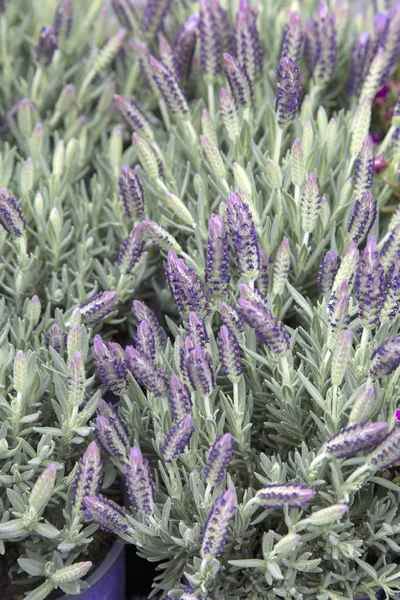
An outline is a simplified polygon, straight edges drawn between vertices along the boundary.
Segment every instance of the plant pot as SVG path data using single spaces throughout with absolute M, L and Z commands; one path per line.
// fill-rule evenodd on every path
M 115 542 L 110 551 L 103 561 L 98 567 L 85 581 L 90 585 L 89 589 L 85 590 L 78 596 L 74 595 L 62 596 L 61 600 L 125 600 L 126 586 L 125 545 L 117 541 Z

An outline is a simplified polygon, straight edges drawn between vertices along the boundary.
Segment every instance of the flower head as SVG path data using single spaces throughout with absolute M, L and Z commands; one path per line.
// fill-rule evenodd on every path
M 155 490 L 149 464 L 147 459 L 143 457 L 139 447 L 134 447 L 130 449 L 129 460 L 124 466 L 126 478 L 126 485 L 129 498 L 133 508 L 137 511 L 142 511 L 146 514 L 151 514 L 153 511 L 153 507 L 155 500 Z
M 386 340 L 371 353 L 371 363 L 370 374 L 377 377 L 390 375 L 394 371 L 395 371 L 400 364 L 400 337 L 391 337 Z
M 283 325 L 267 307 L 262 303 L 241 298 L 237 301 L 240 307 L 240 314 L 243 320 L 254 329 L 259 339 L 268 346 L 271 351 L 278 356 L 286 353 L 290 347 L 290 338 L 289 334 Z
M 282 508 L 286 505 L 295 508 L 307 508 L 309 501 L 315 496 L 315 492 L 311 489 L 301 484 L 287 483 L 285 484 L 270 484 L 258 491 L 255 496 L 257 502 L 265 508 Z
M 225 476 L 226 471 L 231 459 L 233 451 L 233 439 L 230 433 L 225 434 L 217 437 L 215 442 L 211 448 L 209 454 L 204 474 L 204 478 L 209 485 L 215 486 L 222 482 Z
M 217 343 L 219 355 L 222 371 L 233 383 L 237 383 L 240 379 L 243 368 L 241 363 L 239 343 L 235 335 L 226 325 L 222 325 L 219 331 Z
M 139 220 L 144 217 L 144 193 L 142 184 L 136 171 L 130 168 L 125 164 L 121 169 L 121 175 L 118 181 L 119 188 L 125 216 L 130 219 Z
M 386 423 L 382 422 L 359 422 L 343 429 L 337 434 L 331 437 L 327 443 L 326 450 L 328 454 L 337 458 L 351 457 L 360 452 L 368 450 L 378 445 L 385 435 L 387 427 Z
M 278 89 L 275 108 L 277 115 L 277 120 L 280 127 L 284 127 L 293 121 L 300 107 L 302 95 L 302 80 L 303 78 L 297 65 L 292 62 L 289 58 L 284 57 L 280 62 L 277 71 L 276 77 Z
M 94 522 L 98 524 L 100 528 L 108 532 L 116 534 L 126 531 L 128 528 L 129 524 L 124 510 L 113 501 L 99 494 L 92 496 L 85 496 L 83 500 L 85 511 L 85 521 Z
M 182 453 L 183 453 L 194 431 L 194 425 L 191 417 L 186 417 L 172 426 L 162 446 L 161 453 L 166 463 L 167 462 L 171 462 L 177 458 Z
M 209 514 L 205 524 L 202 539 L 201 554 L 203 558 L 208 559 L 214 558 L 220 556 L 224 550 L 229 531 L 230 525 L 236 511 L 237 503 L 235 494 L 232 489 L 228 489 L 225 493 L 221 493 L 215 502 Z
M 13 197 L 9 196 L 6 189 L 2 188 L 0 191 L 0 223 L 7 232 L 17 237 L 22 236 L 27 224 L 21 209 Z
M 58 47 L 56 37 L 52 27 L 48 27 L 44 26 L 41 30 L 39 40 L 36 48 L 35 55 L 35 61 L 41 65 L 46 68 L 51 64 L 54 54 L 54 53 Z
M 194 268 L 188 266 L 184 259 L 179 259 L 173 249 L 168 252 L 168 261 L 164 263 L 165 270 L 171 292 L 177 306 L 181 314 L 192 311 L 199 315 L 205 316 L 209 314 L 210 308 L 204 290 L 204 286 Z
M 82 322 L 88 325 L 93 325 L 107 317 L 114 309 L 117 303 L 117 299 L 116 292 L 112 291 L 107 291 L 95 295 L 93 298 L 84 304 L 80 305 L 80 311 Z
M 212 214 L 209 219 L 208 225 L 209 235 L 207 246 L 206 275 L 205 279 L 208 292 L 213 295 L 225 294 L 227 292 L 230 280 L 229 267 L 229 257 L 228 238 L 226 226 L 224 219 L 218 215 Z
M 89 445 L 79 461 L 77 471 L 72 489 L 72 503 L 77 509 L 82 510 L 84 509 L 84 505 L 83 500 L 84 496 L 93 496 L 98 493 L 101 485 L 102 475 L 102 463 L 98 446 L 94 440 Z
M 99 372 L 100 377 L 106 388 L 116 394 L 120 394 L 127 388 L 127 375 L 126 364 L 122 347 L 118 343 L 109 342 L 106 347 L 100 335 L 95 335 L 92 350 Z

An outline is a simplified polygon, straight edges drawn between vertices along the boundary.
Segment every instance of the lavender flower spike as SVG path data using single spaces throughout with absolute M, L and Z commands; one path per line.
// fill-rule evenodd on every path
M 67 333 L 61 330 L 61 329 L 57 324 L 53 324 L 49 332 L 45 333 L 44 340 L 45 344 L 48 348 L 51 347 L 58 353 L 66 347 L 67 341 Z
M 238 301 L 240 308 L 240 313 L 243 320 L 254 329 L 259 339 L 268 346 L 269 349 L 278 356 L 285 354 L 290 348 L 290 338 L 289 334 L 281 322 L 276 318 L 274 314 L 265 307 L 261 302 L 252 301 L 241 298 Z
M 151 361 L 132 346 L 127 346 L 125 349 L 125 355 L 128 368 L 139 383 L 141 385 L 151 392 L 157 397 L 166 397 L 168 393 L 168 383 L 166 374 Z
M 321 207 L 321 203 L 322 199 L 316 177 L 314 173 L 310 173 L 307 178 L 303 194 L 301 198 L 301 222 L 303 231 L 307 233 L 312 233 L 317 225 L 318 217 Z
M 239 343 L 235 335 L 225 324 L 221 326 L 218 336 L 218 345 L 219 357 L 223 373 L 225 374 L 232 383 L 238 383 L 240 379 L 243 368 L 241 363 Z
M 205 279 L 208 292 L 213 295 L 227 294 L 230 279 L 229 268 L 229 255 L 228 240 L 226 226 L 224 219 L 218 215 L 212 214 L 209 219 L 208 225 L 209 235 L 207 246 L 206 274 Z
M 300 61 L 302 48 L 304 41 L 304 31 L 302 26 L 300 14 L 295 11 L 290 11 L 288 20 L 284 28 L 280 52 L 280 56 L 279 63 L 284 58 L 289 59 L 293 64 L 298 65 Z
M 100 494 L 95 495 L 97 496 L 85 496 L 83 500 L 85 509 L 85 520 L 89 522 L 94 522 L 98 524 L 100 528 L 108 532 L 116 534 L 126 531 L 128 529 L 129 525 L 127 518 L 123 509 L 110 499 L 106 498 Z
M 260 266 L 259 247 L 254 222 L 248 204 L 242 200 L 242 195 L 238 192 L 233 192 L 228 195 L 226 214 L 229 234 L 233 244 L 235 252 L 235 258 L 239 271 L 249 279 L 256 280 L 258 276 Z
M 235 308 L 223 302 L 221 302 L 219 309 L 222 322 L 231 330 L 238 340 L 243 341 L 244 337 L 244 328 L 238 313 Z
M 52 495 L 56 479 L 57 469 L 56 463 L 51 463 L 41 474 L 35 483 L 29 495 L 29 507 L 37 519 L 42 514 L 48 503 Z
M 9 196 L 7 190 L 4 188 L 0 188 L 0 223 L 7 232 L 14 236 L 19 237 L 23 235 L 23 232 L 26 228 L 26 221 L 20 208 L 13 197 Z
M 235 141 L 238 137 L 240 133 L 240 128 L 238 116 L 238 109 L 235 101 L 229 91 L 222 87 L 220 94 L 220 113 L 221 119 L 223 123 L 228 136 L 231 141 Z
M 188 336 L 193 340 L 194 344 L 206 348 L 210 341 L 207 333 L 204 319 L 199 317 L 195 312 L 190 312 L 188 318 L 186 322 L 186 331 Z
M 224 495 L 222 492 L 215 502 L 209 514 L 205 524 L 202 539 L 201 554 L 204 560 L 208 560 L 220 556 L 224 550 L 231 522 L 236 512 L 237 502 L 235 494 L 232 489 L 228 489 Z
M 170 7 L 172 0 L 147 0 L 141 25 L 141 31 L 145 38 L 152 40 L 156 35 L 163 25 L 164 20 Z
M 212 79 L 218 76 L 222 69 L 222 61 L 223 43 L 222 32 L 218 26 L 218 17 L 211 5 L 210 0 L 200 0 L 200 18 L 199 22 L 200 36 L 200 61 L 201 71 L 208 79 Z
M 174 421 L 181 421 L 185 418 L 191 415 L 192 410 L 190 394 L 188 387 L 183 383 L 180 380 L 175 374 L 173 374 L 170 383 L 170 390 L 168 398 L 172 417 Z
M 352 281 L 357 269 L 359 258 L 359 253 L 356 245 L 354 241 L 352 241 L 347 248 L 336 275 L 334 281 L 332 289 L 334 292 L 340 284 L 346 279 L 351 286 Z
M 349 325 L 350 319 L 349 313 L 350 305 L 350 300 L 348 284 L 347 280 L 344 280 L 338 288 L 332 294 L 328 307 L 330 331 L 327 342 L 327 346 L 331 348 L 336 340 L 338 335 Z
M 328 441 L 326 447 L 326 452 L 331 456 L 338 458 L 346 458 L 351 457 L 362 451 L 366 451 L 374 447 L 380 443 L 385 435 L 387 424 L 383 422 L 361 422 L 342 429 L 338 434 L 331 437 Z
M 184 93 L 174 73 L 171 71 L 164 65 L 151 56 L 150 59 L 150 63 L 155 83 L 163 98 L 171 114 L 175 115 L 181 118 L 187 118 L 189 111 L 188 104 Z
M 112 7 L 115 13 L 120 24 L 128 31 L 133 31 L 136 25 L 136 20 L 137 18 L 135 6 L 136 3 L 135 0 L 111 0 Z
M 79 461 L 76 475 L 72 488 L 72 505 L 79 510 L 84 510 L 84 505 L 83 500 L 84 496 L 95 496 L 99 491 L 102 478 L 102 463 L 99 448 L 94 440 L 89 445 Z
M 73 11 L 72 6 L 72 0 L 61 0 L 56 11 L 53 25 L 54 33 L 58 43 L 59 43 L 70 37 L 72 26 Z
M 79 406 L 83 403 L 85 392 L 85 376 L 84 363 L 80 352 L 75 352 L 69 363 L 68 368 L 67 386 L 68 394 L 68 401 L 73 407 Z
M 93 325 L 107 317 L 114 309 L 117 303 L 116 291 L 106 291 L 96 295 L 90 300 L 84 304 L 80 305 L 80 311 L 82 322 L 87 325 Z
M 373 57 L 374 47 L 374 43 L 372 38 L 367 31 L 363 31 L 356 40 L 354 44 L 351 56 L 349 77 L 347 90 L 350 97 L 354 98 L 358 96 L 362 85 L 367 75 Z
M 165 345 L 166 341 L 166 335 L 160 324 L 157 319 L 155 313 L 143 303 L 135 299 L 132 304 L 132 312 L 135 319 L 138 324 L 145 320 L 148 323 L 152 330 L 156 345 L 156 350 L 159 351 L 163 349 Z
M 400 421 L 396 420 L 394 428 L 390 431 L 380 444 L 373 450 L 367 458 L 367 463 L 371 464 L 377 469 L 385 469 L 397 463 L 400 457 Z
M 387 279 L 386 288 L 386 293 L 381 313 L 381 320 L 387 319 L 392 320 L 398 315 L 400 308 L 400 252 L 396 252 L 391 266 L 390 267 Z
M 341 262 L 334 250 L 329 250 L 325 255 L 320 264 L 318 275 L 318 289 L 320 293 L 326 294 L 332 290 L 332 287 Z
M 285 237 L 282 242 L 277 251 L 273 265 L 273 279 L 272 294 L 283 294 L 288 277 L 290 266 L 290 244 L 289 239 Z
M 128 449 L 125 437 L 121 438 L 119 430 L 111 421 L 102 415 L 96 417 L 96 421 L 94 433 L 99 446 L 108 454 L 112 457 L 119 459 L 125 459 L 127 454 Z
M 280 484 L 270 484 L 256 492 L 255 498 L 259 504 L 265 508 L 274 509 L 282 508 L 286 505 L 295 508 L 307 508 L 309 501 L 315 496 L 315 492 L 311 489 L 301 484 L 282 483 Z
M 156 352 L 155 339 L 153 331 L 149 323 L 145 320 L 142 320 L 138 326 L 134 340 L 136 348 L 140 353 L 143 356 L 150 362 L 154 362 L 156 358 Z
M 184 260 L 177 257 L 176 253 L 172 249 L 168 253 L 168 261 L 164 263 L 165 270 L 171 292 L 177 306 L 182 315 L 190 311 L 194 311 L 200 316 L 204 317 L 210 314 L 210 308 L 205 294 L 204 287 L 194 268 L 188 266 Z
M 194 431 L 194 425 L 191 417 L 186 417 L 181 421 L 172 426 L 163 444 L 161 451 L 162 456 L 166 462 L 171 462 L 177 458 L 182 453 L 183 453 Z
M 197 31 L 199 24 L 199 16 L 196 14 L 192 14 L 188 19 L 186 23 L 182 25 L 175 38 L 173 45 L 173 51 L 176 69 L 179 80 L 189 76 L 192 64 L 197 38 Z
M 130 443 L 129 438 L 129 434 L 124 421 L 121 417 L 117 408 L 113 405 L 101 399 L 98 408 L 97 412 L 98 414 L 107 418 L 111 426 L 115 429 L 120 440 L 124 447 L 129 447 Z
M 315 82 L 319 84 L 327 84 L 333 75 L 335 70 L 337 58 L 337 44 L 335 26 L 335 18 L 329 11 L 325 3 L 321 2 L 318 6 L 318 16 L 317 21 L 306 23 L 306 57 L 309 70 Z
M 137 220 L 143 219 L 144 215 L 144 193 L 142 184 L 137 173 L 126 165 L 121 167 L 121 176 L 118 181 L 118 182 L 124 213 L 126 218 Z
M 377 217 L 377 202 L 370 191 L 366 191 L 361 197 L 356 200 L 348 226 L 348 231 L 353 241 L 359 243 L 370 231 Z
M 43 26 L 41 30 L 39 40 L 35 52 L 35 61 L 45 68 L 49 67 L 52 61 L 55 52 L 58 47 L 55 35 L 52 27 L 47 27 Z
M 197 392 L 206 396 L 210 395 L 215 385 L 215 376 L 210 355 L 204 351 L 201 346 L 196 346 L 190 353 L 187 359 L 186 364 L 188 374 L 191 386 Z
M 92 352 L 96 362 L 102 382 L 107 389 L 118 395 L 124 392 L 128 386 L 126 365 L 124 356 L 124 352 L 121 346 L 117 343 L 109 342 L 107 346 L 103 343 L 101 336 L 97 334 L 94 338 Z
M 130 274 L 141 258 L 144 247 L 143 231 L 143 227 L 142 223 L 139 223 L 131 230 L 127 238 L 122 242 L 117 260 L 117 264 L 119 265 L 121 273 L 126 275 Z
M 225 52 L 223 56 L 225 66 L 224 71 L 228 79 L 231 91 L 237 103 L 245 107 L 250 105 L 254 96 L 254 90 L 253 85 L 245 69 L 241 67 L 237 59 Z
M 256 21 L 258 16 L 258 11 L 256 7 L 251 7 L 247 0 L 241 0 L 239 10 L 236 15 L 235 40 L 235 46 L 236 56 L 241 66 L 246 72 L 252 82 L 263 73 L 263 58 L 262 47 Z
M 369 135 L 365 137 L 356 159 L 353 179 L 354 195 L 357 200 L 367 191 L 372 187 L 372 183 L 374 172 L 374 158 L 372 142 Z
M 144 237 L 152 243 L 156 247 L 167 252 L 172 248 L 176 253 L 180 253 L 182 250 L 180 246 L 174 237 L 161 225 L 153 221 L 146 220 L 141 222 L 143 229 Z
M 204 473 L 204 478 L 207 484 L 213 486 L 220 484 L 223 480 L 232 456 L 233 450 L 233 439 L 230 433 L 225 434 L 217 437 L 215 442 L 211 448 L 209 454 L 208 459 Z
M 126 486 L 130 502 L 136 511 L 141 511 L 148 515 L 152 513 L 155 500 L 155 490 L 149 464 L 147 459 L 143 457 L 139 447 L 134 447 L 130 449 L 129 462 L 124 465 L 126 480 Z
M 384 300 L 384 270 L 379 258 L 374 237 L 370 237 L 362 255 L 356 277 L 356 295 L 359 306 L 359 317 L 364 327 L 373 328 L 379 324 L 381 311 Z
M 387 376 L 397 369 L 400 364 L 400 337 L 391 337 L 386 340 L 371 353 L 371 363 L 370 374 L 376 377 Z
M 284 128 L 293 121 L 300 107 L 302 95 L 302 84 L 303 78 L 298 67 L 287 58 L 283 58 L 280 62 L 277 70 L 276 79 L 278 88 L 275 108 L 279 127 Z
M 135 132 L 142 136 L 146 141 L 150 142 L 154 140 L 154 135 L 148 119 L 142 110 L 133 99 L 127 99 L 118 95 L 114 95 L 113 102 L 114 107 L 124 122 L 131 128 L 132 132 Z
M 375 394 L 373 386 L 369 386 L 365 387 L 355 401 L 349 416 L 349 424 L 359 423 L 365 420 L 370 414 L 372 410 L 375 400 Z

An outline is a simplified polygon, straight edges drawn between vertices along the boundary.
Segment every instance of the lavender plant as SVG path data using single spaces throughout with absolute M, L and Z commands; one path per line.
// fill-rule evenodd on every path
M 353 4 L 304 1 L 299 12 L 292 3 L 208 0 L 134 1 L 0 1 L 1 66 L 0 241 L 1 254 L 0 367 L 0 542 L 4 551 L 14 544 L 19 552 L 18 569 L 33 578 L 28 600 L 41 600 L 55 589 L 78 594 L 92 563 L 81 560 L 99 527 L 137 546 L 139 554 L 160 565 L 153 592 L 166 599 L 354 599 L 384 591 L 388 598 L 400 591 L 399 550 L 399 488 L 395 467 L 400 458 L 400 431 L 396 415 L 400 360 L 399 313 L 399 213 L 387 220 L 398 185 L 399 139 L 398 105 L 394 110 L 385 137 L 374 144 L 372 137 L 374 98 L 390 76 L 396 76 L 400 19 L 399 5 L 355 15 Z M 122 479 L 128 495 L 125 505 L 116 503 L 113 492 Z M 102 398 L 107 390 L 117 396 L 117 404 Z

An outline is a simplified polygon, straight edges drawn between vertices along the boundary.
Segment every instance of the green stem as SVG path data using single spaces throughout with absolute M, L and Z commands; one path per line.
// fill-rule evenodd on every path
M 283 384 L 291 388 L 292 384 L 287 356 L 285 354 L 283 357 L 282 355 L 280 362 L 281 362 L 282 372 L 282 376 Z
M 336 424 L 337 420 L 337 412 L 338 414 L 337 407 L 338 387 L 339 386 L 334 385 L 332 390 L 331 411 L 331 415 L 332 419 Z
M 378 154 L 384 153 L 387 149 L 392 139 L 395 129 L 397 129 L 392 124 L 380 146 L 377 154 L 380 155 Z
M 212 420 L 213 418 L 213 416 L 211 410 L 210 400 L 208 395 L 204 395 L 204 400 L 205 414 L 206 418 Z
M 208 107 L 211 119 L 213 120 L 215 117 L 215 100 L 214 87 L 213 83 L 209 82 L 208 81 L 207 87 L 208 103 Z
M 39 90 L 42 79 L 42 70 L 41 66 L 38 66 L 35 73 L 32 84 L 32 89 L 31 96 L 32 102 L 36 104 L 37 103 L 37 99 L 39 95 Z
M 11 90 L 11 76 L 10 63 L 7 50 L 7 33 L 8 29 L 7 22 L 5 14 L 0 14 L 0 50 L 1 62 L 3 66 L 4 78 L 4 86 L 3 90 L 5 99 L 5 103 L 7 106 L 10 102 Z
M 212 488 L 211 484 L 208 483 L 206 489 L 204 499 L 204 506 L 207 507 L 209 499 L 210 493 L 211 495 Z
M 168 109 L 164 101 L 160 98 L 158 102 L 159 107 L 165 127 L 168 132 L 171 128 L 171 123 L 169 114 Z
M 124 95 L 125 97 L 129 97 L 132 93 L 137 79 L 140 71 L 139 64 L 139 60 L 136 58 L 129 73 L 124 89 Z
M 236 381 L 233 385 L 233 397 L 234 409 L 237 414 L 239 414 L 240 410 L 239 409 L 239 389 L 238 384 Z
M 96 74 L 93 70 L 90 70 L 86 77 L 85 78 L 82 84 L 78 95 L 77 102 L 78 107 L 81 108 L 83 105 L 82 101 L 85 93 L 86 93 L 87 89 L 91 83 L 94 78 Z
M 278 125 L 276 134 L 274 152 L 273 159 L 276 164 L 279 164 L 280 155 L 282 142 L 283 134 L 283 129 L 281 129 Z

